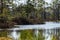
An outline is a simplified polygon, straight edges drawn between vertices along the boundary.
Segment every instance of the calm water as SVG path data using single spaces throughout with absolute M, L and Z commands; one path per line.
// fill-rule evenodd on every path
M 45 22 L 45 24 L 41 24 L 31 25 L 14 25 L 18 27 L 15 28 L 9 29 L 7 30 L 14 30 L 12 29 L 16 30 L 20 30 L 31 29 L 49 29 L 60 28 L 60 22 Z
M 9 33 L 11 34 L 7 35 L 10 36 L 14 38 L 14 40 L 18 40 L 18 38 L 20 34 L 20 31 L 19 33 L 15 30 L 21 30 L 19 31 L 23 30 L 27 30 L 32 29 L 30 30 L 35 30 L 35 34 L 37 37 L 38 39 L 38 34 L 39 30 L 43 29 L 41 30 L 43 30 L 43 34 L 45 38 L 45 40 L 51 40 L 51 35 L 54 35 L 52 34 L 56 35 L 56 33 L 55 29 L 60 28 L 60 22 L 45 22 L 45 24 L 42 24 L 38 25 L 40 24 L 34 25 L 14 25 L 18 27 L 9 29 L 6 30 L 11 30 L 13 31 Z M 0 30 L 2 30 L 1 28 Z M 53 29 L 54 29 L 54 30 L 53 31 Z

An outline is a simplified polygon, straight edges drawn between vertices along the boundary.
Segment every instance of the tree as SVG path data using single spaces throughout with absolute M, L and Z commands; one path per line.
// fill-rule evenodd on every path
M 56 0 L 54 1 L 53 2 L 54 11 L 55 19 L 58 20 L 59 20 L 59 10 L 58 3 L 59 5 L 58 1 L 60 0 Z
M 0 13 L 4 12 L 3 11 L 3 0 L 0 0 L 1 5 L 0 6 L 1 6 L 0 9 Z

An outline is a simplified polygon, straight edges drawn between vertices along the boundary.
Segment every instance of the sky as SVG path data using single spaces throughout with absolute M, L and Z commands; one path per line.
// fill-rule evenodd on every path
M 14 0 L 13 3 L 16 4 L 17 4 L 17 6 L 21 4 L 26 4 L 26 0 Z
M 28 0 L 14 0 L 14 2 L 12 3 L 17 4 L 17 6 L 21 4 L 26 4 L 26 1 Z M 46 0 L 44 1 L 49 3 L 47 4 L 49 4 L 53 1 L 51 0 Z M 45 5 L 46 7 L 51 5 Z
M 45 0 L 45 2 L 47 2 L 49 4 L 53 3 L 52 2 L 52 0 Z M 49 7 L 51 5 L 46 5 L 45 3 L 45 7 Z
M 51 3 L 53 1 L 51 0 L 45 0 L 45 2 Z

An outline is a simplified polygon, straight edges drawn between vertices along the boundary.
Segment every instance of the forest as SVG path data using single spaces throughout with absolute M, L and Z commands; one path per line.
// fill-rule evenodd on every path
M 56 0 L 51 3 L 50 4 L 46 2 L 43 0 L 38 0 L 36 3 L 36 0 L 31 0 L 33 1 L 29 0 L 27 1 L 26 4 L 21 3 L 20 5 L 14 3 L 14 0 L 0 0 L 0 25 L 3 29 L 5 24 L 5 28 L 14 26 L 15 25 L 23 25 L 36 24 L 44 24 L 45 21 L 57 21 L 55 22 L 60 21 L 60 6 L 59 2 L 60 2 L 59 0 Z M 47 5 L 47 7 L 44 6 Z M 17 1 L 17 3 L 18 3 L 18 2 Z M 18 6 L 17 7 L 17 5 L 18 5 Z M 48 6 L 49 5 L 51 6 Z

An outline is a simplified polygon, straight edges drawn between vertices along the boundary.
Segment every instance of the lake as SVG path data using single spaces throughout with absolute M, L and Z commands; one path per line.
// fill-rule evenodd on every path
M 60 22 L 45 22 L 45 24 L 41 24 L 29 25 L 16 25 L 15 24 L 16 28 L 7 29 L 10 30 L 20 30 L 31 29 L 51 29 L 60 28 Z
M 21 31 L 25 31 L 23 32 L 25 34 L 24 32 L 28 31 L 27 33 L 30 33 L 30 31 L 28 30 L 32 30 L 34 32 L 32 34 L 35 34 L 36 36 L 37 39 L 38 37 L 40 37 L 38 33 L 41 33 L 39 32 L 44 31 L 42 33 L 45 38 L 44 40 L 53 40 L 51 39 L 52 35 L 57 35 L 57 37 L 60 31 L 60 22 L 45 22 L 45 24 L 41 24 L 29 25 L 16 25 L 15 24 L 16 28 L 6 29 L 7 30 L 10 32 L 8 36 L 12 37 L 13 39 L 14 40 L 18 40 L 18 37 L 21 37 L 19 35 L 23 36 L 25 35 L 21 35 Z M 0 29 L 1 30 L 6 30 L 4 29 Z M 28 34 L 30 35 L 32 35 L 30 34 Z M 29 37 L 28 35 L 27 37 Z M 36 39 L 34 39 L 36 40 L 38 40 Z M 31 37 L 32 37 L 33 36 L 31 36 Z M 30 39 L 31 39 L 31 38 L 30 37 Z M 28 38 L 28 40 L 29 40 L 29 39 Z

